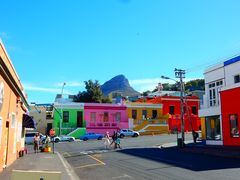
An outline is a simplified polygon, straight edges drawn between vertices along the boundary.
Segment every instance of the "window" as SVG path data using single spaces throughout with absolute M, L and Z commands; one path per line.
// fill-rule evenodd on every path
M 221 140 L 220 122 L 220 116 L 209 116 L 205 118 L 206 130 L 206 139 L 209 140 Z
M 116 121 L 119 122 L 120 122 L 121 118 L 121 114 L 122 113 L 118 112 L 116 114 Z
M 137 110 L 132 110 L 132 119 L 137 119 Z
M 174 115 L 174 106 L 169 106 L 169 114 Z
M 16 115 L 14 114 L 12 114 L 12 117 L 11 128 L 15 128 L 16 126 Z
M 67 111 L 63 111 L 63 122 L 69 122 L 69 112 Z
M 197 110 L 196 106 L 192 106 L 191 109 L 192 107 L 192 114 L 197 115 Z
M 90 115 L 90 121 L 93 123 L 95 123 L 96 119 L 96 112 L 91 112 Z
M 234 115 L 230 115 L 229 117 L 230 121 L 230 133 L 231 137 L 239 137 L 238 121 L 238 117 L 235 113 Z
M 46 111 L 46 119 L 52 119 L 52 112 Z
M 145 119 L 147 118 L 147 110 L 142 110 L 142 118 Z
M 157 110 L 152 110 L 152 117 L 153 119 L 157 118 Z
M 108 113 L 109 112 L 104 112 L 104 120 L 103 118 L 104 122 L 108 122 L 109 120 L 108 116 L 109 118 Z
M 235 75 L 234 78 L 234 83 L 239 83 L 240 81 L 240 75 Z

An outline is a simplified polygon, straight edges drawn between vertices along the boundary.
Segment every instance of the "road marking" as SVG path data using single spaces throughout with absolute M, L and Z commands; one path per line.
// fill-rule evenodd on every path
M 90 155 L 87 155 L 98 162 L 103 165 L 105 165 L 105 163 L 98 159 Z
M 65 161 L 61 155 L 59 154 L 61 153 L 56 152 L 56 153 L 60 159 L 65 168 L 65 169 L 71 180 L 75 180 L 80 179 L 78 177 L 72 169 L 71 166 L 66 162 L 68 161 Z
M 62 155 L 65 157 L 70 157 L 71 156 L 68 152 L 64 152 Z
M 104 165 L 102 164 L 98 164 L 100 163 L 96 164 L 90 164 L 76 167 L 73 168 L 78 169 L 89 167 L 96 166 Z
M 104 165 L 106 164 L 102 161 L 93 156 L 89 155 L 86 156 L 88 156 L 94 160 L 98 162 L 99 163 L 93 164 L 89 164 L 81 166 L 75 167 L 73 168 L 78 169 L 89 167 L 96 166 Z
M 125 174 L 122 176 L 112 177 L 112 179 L 118 179 L 127 178 L 132 179 L 132 177 L 126 174 Z

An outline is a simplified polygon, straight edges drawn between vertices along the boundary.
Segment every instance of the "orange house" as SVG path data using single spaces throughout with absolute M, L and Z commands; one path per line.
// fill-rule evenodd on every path
M 23 87 L 11 61 L 5 49 L 3 44 L 0 39 L 0 172 L 6 167 L 12 164 L 19 156 L 19 152 L 23 150 L 24 146 L 24 128 L 26 124 L 25 120 L 29 120 L 25 114 L 28 110 L 29 106 L 27 102 Z M 23 114 L 25 118 L 23 120 Z

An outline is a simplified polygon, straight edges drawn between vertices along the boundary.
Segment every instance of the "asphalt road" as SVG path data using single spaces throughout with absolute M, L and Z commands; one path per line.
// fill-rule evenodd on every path
M 96 140 L 84 142 L 67 142 L 56 144 L 56 150 L 62 154 L 75 171 L 81 180 L 103 180 L 118 179 L 123 180 L 127 179 L 150 180 L 160 179 L 175 180 L 183 179 L 190 180 L 200 180 L 205 179 L 209 180 L 218 179 L 228 179 L 232 180 L 239 179 L 240 175 L 240 161 L 238 160 L 201 154 L 189 153 L 175 147 L 163 148 L 159 148 L 160 145 L 167 143 L 176 141 L 176 135 L 159 135 L 157 136 L 143 136 L 136 138 L 126 138 L 121 141 L 122 149 L 114 150 L 106 150 L 104 147 L 103 141 L 98 141 Z M 187 135 L 185 139 L 191 139 L 191 135 Z

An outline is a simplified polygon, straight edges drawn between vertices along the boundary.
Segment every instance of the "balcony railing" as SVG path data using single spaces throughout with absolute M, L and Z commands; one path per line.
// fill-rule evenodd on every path
M 99 122 L 95 123 L 90 123 L 89 122 L 88 127 L 117 127 L 118 125 L 118 123 L 116 122 Z

